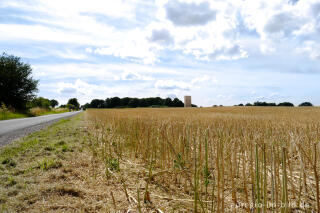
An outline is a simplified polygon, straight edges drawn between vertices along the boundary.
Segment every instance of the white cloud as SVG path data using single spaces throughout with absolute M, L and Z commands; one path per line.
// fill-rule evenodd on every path
M 304 42 L 302 47 L 297 49 L 297 51 L 303 54 L 303 53 L 307 53 L 310 57 L 312 59 L 320 59 L 320 44 L 319 44 L 314 41 L 306 41 Z
M 191 86 L 192 85 L 183 81 L 167 80 L 158 80 L 155 84 L 155 88 L 165 90 L 186 90 L 186 91 L 190 90 Z
M 2 0 L 0 7 L 10 7 L 25 10 L 26 14 L 19 14 L 24 20 L 31 20 L 38 24 L 20 24 L 4 23 L 0 24 L 0 39 L 4 41 L 15 40 L 45 42 L 56 42 L 73 45 L 91 46 L 85 50 L 88 54 L 110 55 L 124 59 L 150 64 L 160 62 L 159 57 L 160 50 L 179 50 L 185 54 L 190 54 L 201 60 L 234 60 L 249 57 L 252 49 L 246 42 L 245 37 L 252 31 L 257 33 L 256 42 L 262 53 L 271 53 L 285 47 L 277 47 L 276 43 L 285 38 L 287 43 L 285 53 L 300 46 L 299 40 L 312 40 L 317 43 L 316 38 L 320 36 L 319 0 L 309 0 L 290 2 L 288 0 L 252 1 L 235 0 L 231 1 L 185 0 L 157 0 L 155 3 L 135 0 L 129 1 L 121 0 L 111 3 L 107 1 L 99 0 L 88 1 L 82 0 L 71 0 L 67 2 L 61 0 L 53 1 L 38 0 L 30 1 L 16 1 Z M 114 20 L 121 18 L 129 21 L 138 22 L 136 14 L 142 8 L 149 20 L 145 18 L 142 25 L 128 29 L 121 28 L 121 23 L 102 23 L 95 18 L 94 14 L 107 16 Z M 82 59 L 86 56 L 79 54 L 70 54 L 66 51 L 57 51 L 56 56 L 64 58 Z M 144 9 L 151 7 L 157 8 L 156 13 Z
M 267 22 L 264 27 L 265 32 L 270 33 L 279 33 L 283 35 L 288 34 L 299 28 L 299 17 L 293 16 L 295 15 L 289 12 L 281 12 L 272 16 L 271 16 Z
M 133 96 L 142 97 L 173 94 L 181 98 L 187 92 L 194 96 L 197 101 L 204 103 L 207 96 L 215 98 L 220 94 L 224 96 L 235 93 L 253 96 L 250 91 L 254 90 L 258 91 L 255 96 L 267 97 L 270 92 L 260 93 L 256 86 L 262 84 L 283 85 L 284 79 L 298 80 L 289 76 L 279 76 L 274 73 L 296 69 L 318 72 L 320 42 L 320 0 L 260 0 L 252 1 L 234 0 L 230 1 L 188 0 L 157 0 L 153 1 L 137 0 L 121 0 L 113 2 L 102 0 L 87 1 L 83 0 L 58 1 L 34 0 L 0 0 L 0 11 L 5 13 L 0 22 L 0 45 L 4 50 L 21 57 L 33 65 L 35 78 L 40 79 L 40 91 L 49 91 L 51 95 L 64 96 L 75 95 L 84 100 L 114 96 Z M 246 94 L 238 89 L 231 90 L 228 86 L 233 85 L 244 87 L 249 84 L 254 84 Z M 221 102 L 230 103 L 232 98 L 228 99 L 219 96 Z M 307 88 L 315 78 L 305 78 L 309 84 L 303 86 Z M 268 76 L 268 72 L 275 72 Z M 226 87 L 230 91 L 223 91 Z M 309 90 L 314 91 L 315 86 Z M 310 56 L 311 60 L 305 58 Z
M 156 30 L 156 29 L 152 31 L 152 34 L 150 38 L 148 39 L 152 42 L 159 43 L 157 44 L 164 45 L 169 45 L 173 43 L 174 42 L 174 38 L 173 38 L 168 30 L 164 29 Z
M 175 25 L 180 26 L 185 26 L 204 25 L 211 21 L 215 19 L 216 15 L 216 11 L 211 9 L 209 3 L 207 2 L 197 3 L 199 4 L 193 3 L 187 3 L 176 0 L 171 0 L 165 5 L 166 13 L 167 18 Z
M 240 46 L 236 44 L 236 45 L 227 46 L 217 49 L 216 49 L 211 53 L 210 53 L 208 58 L 210 59 L 223 60 L 228 60 L 244 58 L 248 56 L 247 52 L 242 49 L 241 48 Z
M 217 80 L 214 78 L 207 75 L 202 75 L 204 76 L 197 77 L 191 80 L 191 84 L 195 85 L 205 83 L 209 83 L 213 84 L 217 83 Z
M 216 83 L 217 81 L 216 79 L 207 75 L 202 75 L 204 76 L 200 76 L 193 78 L 190 82 L 179 80 L 160 80 L 156 81 L 155 86 L 158 89 L 167 90 L 184 91 L 188 91 L 194 89 L 201 88 L 201 86 L 208 85 L 210 86 L 211 85 Z
M 151 77 L 146 75 L 142 75 L 136 72 L 132 71 L 125 71 L 121 74 L 121 78 L 118 80 L 122 79 L 120 80 L 126 80 L 130 81 L 137 80 L 150 81 L 155 79 Z M 118 79 L 117 77 L 116 79 Z
M 66 51 L 59 51 L 51 53 L 52 54 L 56 55 L 54 56 L 59 56 L 60 58 L 69 59 L 75 59 L 79 60 L 88 58 L 87 57 L 85 54 L 78 53 L 68 49 L 64 50 Z
M 73 84 L 71 83 L 59 82 L 57 86 L 58 86 L 58 90 L 57 88 L 58 93 L 62 94 L 63 95 L 90 95 L 92 94 L 94 89 L 98 87 L 95 85 L 91 85 L 79 79 L 77 79 Z

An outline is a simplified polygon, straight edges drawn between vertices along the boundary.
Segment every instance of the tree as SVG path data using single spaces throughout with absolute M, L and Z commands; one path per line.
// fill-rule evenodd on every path
M 26 104 L 27 108 L 31 108 L 36 107 L 44 108 L 48 109 L 51 105 L 51 104 L 50 100 L 42 97 L 37 97 L 39 98 L 35 98 L 31 101 Z
M 133 108 L 135 108 L 139 106 L 139 99 L 137 98 L 133 98 L 129 101 L 128 105 Z
M 170 99 L 169 97 L 165 99 L 164 104 L 166 106 L 171 107 L 173 103 L 171 97 Z
M 255 101 L 253 105 L 256 106 L 278 106 L 274 103 L 261 102 L 257 101 L 256 103 Z
M 68 107 L 69 111 L 78 109 L 76 108 L 77 107 L 72 104 L 67 104 L 66 107 L 67 109 Z
M 293 104 L 289 102 L 283 102 L 281 103 L 280 103 L 276 106 L 283 106 L 290 107 L 294 107 L 294 104 Z
M 101 99 L 93 99 L 90 104 L 90 107 L 95 108 L 104 108 L 105 106 L 105 101 Z
M 114 97 L 110 99 L 110 108 L 119 107 L 121 104 L 121 99 L 118 97 Z
M 129 102 L 130 102 L 131 98 L 127 97 L 125 97 L 121 99 L 121 106 L 128 106 Z
M 147 100 L 145 98 L 141 98 L 143 99 L 140 99 L 139 104 L 140 107 L 147 107 L 148 105 Z
M 26 109 L 26 103 L 31 100 L 35 97 L 35 92 L 37 92 L 38 80 L 34 80 L 31 75 L 32 73 L 32 69 L 30 65 L 26 63 L 23 63 L 19 57 L 17 57 L 3 53 L 0 57 L 0 102 L 17 109 Z
M 88 103 L 85 104 L 80 107 L 84 110 L 85 110 L 91 107 L 92 106 Z
M 67 105 L 72 105 L 71 108 L 74 109 L 79 109 L 80 105 L 77 99 L 78 98 L 71 98 L 70 100 L 69 98 Z M 70 107 L 69 108 L 70 110 Z
M 174 98 L 174 100 L 172 102 L 172 106 L 175 107 L 184 107 L 184 103 L 180 100 L 178 98 Z
M 59 102 L 57 100 L 53 99 L 51 101 L 50 99 L 50 104 L 52 108 L 54 108 L 59 105 Z
M 304 102 L 300 104 L 299 103 L 299 107 L 308 106 L 313 106 L 313 104 L 309 102 Z

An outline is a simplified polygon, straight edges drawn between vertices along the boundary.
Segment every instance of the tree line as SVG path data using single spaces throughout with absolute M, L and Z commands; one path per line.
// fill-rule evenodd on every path
M 167 98 L 163 99 L 159 97 L 141 98 L 136 98 L 126 97 L 122 98 L 116 97 L 111 97 L 113 98 L 108 98 L 104 100 L 102 99 L 94 99 L 89 103 L 87 103 L 81 107 L 84 109 L 91 108 L 126 108 L 147 107 L 184 107 L 184 103 L 180 100 L 178 98 L 174 98 L 173 101 L 171 98 Z M 196 104 L 192 106 L 196 107 Z
M 294 107 L 294 104 L 290 102 L 282 102 L 277 104 L 275 103 L 261 102 L 257 101 L 257 102 L 252 103 L 254 104 L 249 103 L 245 104 L 245 105 L 241 103 L 242 104 L 235 105 L 238 106 L 279 106 Z M 299 107 L 308 106 L 313 106 L 313 104 L 309 102 L 304 102 L 298 105 Z

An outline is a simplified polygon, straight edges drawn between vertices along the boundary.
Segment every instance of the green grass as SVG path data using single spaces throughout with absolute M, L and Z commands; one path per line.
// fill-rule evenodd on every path
M 44 115 L 57 114 L 68 112 L 70 111 L 68 110 L 60 111 L 56 111 L 50 110 L 52 111 L 48 111 L 44 113 L 41 113 L 40 116 Z
M 44 110 L 44 109 L 40 111 L 41 112 L 35 114 L 31 112 L 23 113 L 19 113 L 7 111 L 1 111 L 0 109 L 0 120 L 6 120 L 20 118 L 32 117 L 39 116 L 54 114 L 58 114 L 67 112 L 69 111 L 68 109 L 62 110 L 55 110 L 57 109 L 49 110 Z
M 22 118 L 29 117 L 25 114 L 19 113 L 7 112 L 0 112 L 0 120 L 6 120 L 11 119 Z
M 63 180 L 70 169 L 67 159 L 73 159 L 75 155 L 82 152 L 83 143 L 79 143 L 80 129 L 80 125 L 83 118 L 83 112 L 71 118 L 63 119 L 48 127 L 43 130 L 33 133 L 28 136 L 10 144 L 0 148 L 0 212 L 25 212 L 29 208 L 29 212 L 41 212 L 41 209 L 35 210 L 29 205 L 38 199 L 42 199 L 41 196 L 36 196 L 40 189 L 44 191 L 41 193 L 52 193 L 56 186 L 56 180 L 49 184 L 47 181 L 55 178 L 58 172 L 63 173 L 58 176 Z M 27 200 L 27 203 L 20 200 Z M 58 194 L 62 194 L 59 190 Z M 26 186 L 29 189 L 26 191 Z
M 62 143 L 63 140 L 52 139 L 55 135 L 51 133 L 57 132 L 58 135 L 58 133 L 60 128 L 70 124 L 70 120 L 68 119 L 62 119 L 56 123 L 51 126 L 48 130 L 34 133 L 23 139 L 7 146 L 3 147 L 0 148 L 0 161 L 2 164 L 6 164 L 6 162 L 11 162 L 13 158 L 17 157 L 17 156 L 26 154 L 31 152 L 33 153 L 39 151 L 43 149 L 52 151 L 53 150 L 57 150 L 54 147 L 56 146 L 64 148 L 63 145 L 65 145 L 65 142 Z

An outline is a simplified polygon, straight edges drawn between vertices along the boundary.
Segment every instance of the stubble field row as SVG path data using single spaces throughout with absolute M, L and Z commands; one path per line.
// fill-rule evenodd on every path
M 320 206 L 319 194 L 320 136 L 320 109 L 315 107 L 311 108 L 297 108 L 247 107 L 216 107 L 218 108 L 156 109 L 132 109 L 88 110 L 86 114 L 87 129 L 84 138 L 89 145 L 94 159 L 104 163 L 106 178 L 116 178 L 123 187 L 123 191 L 129 201 L 133 198 L 133 204 L 138 211 L 146 211 L 152 209 L 165 212 L 179 210 L 199 212 L 252 212 L 271 212 L 311 211 L 319 212 Z M 136 172 L 129 172 L 131 167 L 127 165 L 135 165 Z M 114 208 L 118 208 L 115 203 Z

